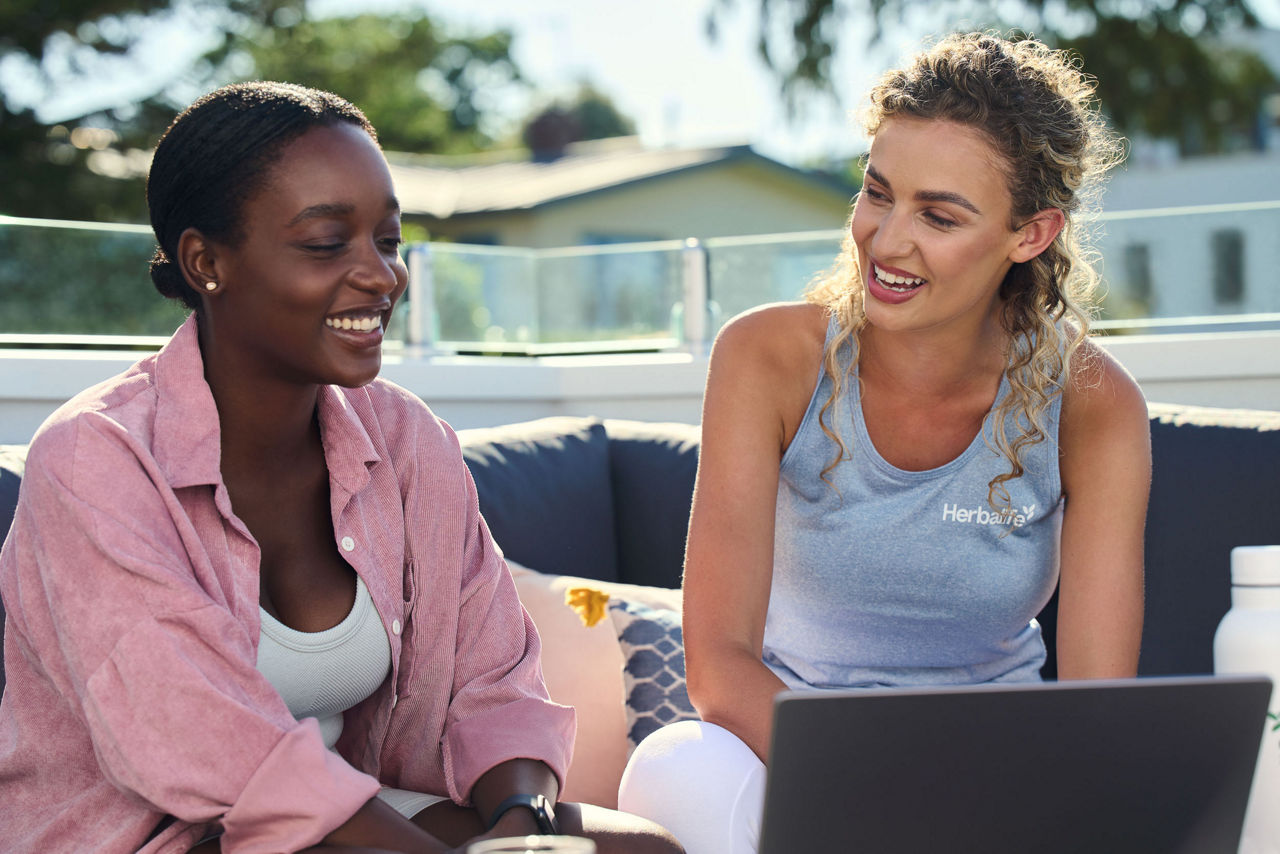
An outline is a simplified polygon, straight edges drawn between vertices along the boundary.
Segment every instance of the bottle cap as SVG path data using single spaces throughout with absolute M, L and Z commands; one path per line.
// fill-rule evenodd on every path
M 1280 544 L 1267 546 L 1242 546 L 1233 548 L 1231 554 L 1231 577 L 1233 586 L 1280 586 Z

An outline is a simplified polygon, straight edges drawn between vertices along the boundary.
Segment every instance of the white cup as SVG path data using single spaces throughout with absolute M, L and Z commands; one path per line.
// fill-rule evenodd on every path
M 473 843 L 467 849 L 467 854 L 595 854 L 596 846 L 593 840 L 579 837 L 565 836 L 531 836 L 483 840 Z

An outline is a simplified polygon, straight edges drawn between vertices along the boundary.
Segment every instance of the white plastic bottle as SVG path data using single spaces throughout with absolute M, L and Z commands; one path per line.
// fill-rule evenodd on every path
M 1272 716 L 1266 722 L 1241 842 L 1240 854 L 1280 854 L 1280 729 L 1275 729 L 1280 711 L 1280 546 L 1251 546 L 1233 548 L 1231 558 L 1232 606 L 1219 625 L 1214 640 L 1214 664 L 1216 673 L 1255 673 L 1269 675 L 1275 684 L 1271 700 Z

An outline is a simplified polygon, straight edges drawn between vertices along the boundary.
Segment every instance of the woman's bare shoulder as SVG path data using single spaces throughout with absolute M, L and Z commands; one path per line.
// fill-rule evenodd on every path
M 1119 361 L 1093 339 L 1087 337 L 1073 354 L 1069 368 L 1069 378 L 1063 389 L 1063 425 L 1068 436 L 1084 439 L 1103 436 L 1113 431 L 1141 433 L 1147 429 L 1147 404 L 1138 383 Z
M 806 409 L 821 369 L 828 314 L 823 307 L 805 303 L 779 303 L 756 308 L 732 319 L 719 333 L 711 356 L 704 407 L 704 437 L 709 423 L 722 432 L 760 431 L 761 439 L 780 454 L 792 437 Z
M 812 373 L 820 362 L 829 318 L 827 310 L 821 306 L 803 302 L 788 302 L 763 305 L 749 310 L 731 319 L 722 329 L 717 337 L 713 353 L 713 362 L 730 362 L 771 376 L 779 374 L 788 376 L 797 371 Z

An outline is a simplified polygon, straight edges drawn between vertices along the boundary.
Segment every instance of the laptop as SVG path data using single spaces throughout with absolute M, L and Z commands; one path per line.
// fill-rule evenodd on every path
M 776 701 L 759 854 L 845 854 L 1027 854 L 1109 854 L 1113 852 L 1223 854 L 1237 849 L 1271 691 L 1269 679 L 1249 676 L 1203 676 L 987 685 L 951 688 L 783 692 Z

